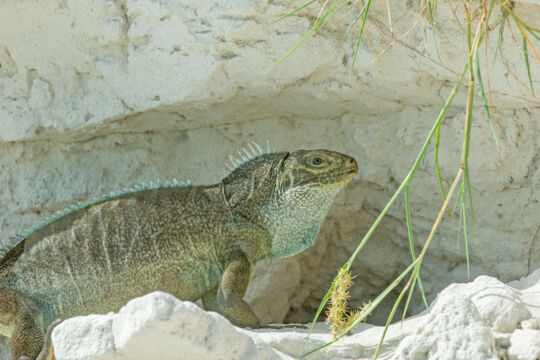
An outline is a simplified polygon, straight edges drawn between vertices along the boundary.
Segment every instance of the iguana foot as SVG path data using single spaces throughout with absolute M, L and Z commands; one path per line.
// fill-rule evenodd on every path
M 260 321 L 249 305 L 245 301 L 241 300 L 232 306 L 230 307 L 224 307 L 219 304 L 217 297 L 217 288 L 202 297 L 204 308 L 208 311 L 215 311 L 226 317 L 233 325 L 241 327 L 248 327 L 253 329 L 261 327 Z

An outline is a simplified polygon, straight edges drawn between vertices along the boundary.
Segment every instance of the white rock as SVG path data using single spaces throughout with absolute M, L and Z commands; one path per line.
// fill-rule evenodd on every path
M 272 360 L 290 359 L 262 342 L 254 342 L 251 337 L 239 331 L 219 314 L 202 310 L 195 304 L 181 301 L 166 293 L 154 292 L 143 297 L 132 300 L 116 314 L 104 315 L 94 315 L 72 318 L 60 324 L 53 332 L 53 343 L 57 360 L 117 360 L 146 360 L 150 359 L 171 360 L 199 359 L 204 360 L 226 360 L 230 359 L 247 360 L 251 359 Z
M 439 296 L 437 304 L 430 310 L 430 314 L 426 316 L 424 325 L 418 329 L 416 334 L 406 337 L 400 344 L 396 351 L 395 359 L 410 360 L 430 359 L 447 360 L 468 360 L 473 359 L 498 360 L 494 339 L 488 326 L 484 325 L 480 314 L 471 300 L 460 294 L 450 295 L 447 291 L 447 296 Z
M 271 351 L 259 351 L 250 338 L 238 332 L 230 322 L 218 314 L 211 312 L 206 312 L 191 302 L 182 302 L 171 295 L 159 292 L 154 292 L 144 297 L 130 301 L 114 318 L 113 329 L 117 351 L 122 358 L 137 360 L 141 360 L 153 358 L 168 359 L 250 359 L 255 358 L 270 359 L 280 358 Z
M 538 360 L 540 357 L 540 330 L 532 329 L 527 329 L 523 330 L 519 329 L 514 331 L 512 335 L 510 340 L 511 344 L 508 350 L 509 360 Z
M 512 332 L 520 321 L 529 318 L 530 314 L 527 308 L 520 299 L 518 291 L 494 278 L 486 276 L 478 276 L 472 283 L 460 284 L 453 284 L 440 293 L 438 297 L 442 297 L 449 293 L 455 294 L 457 293 L 467 297 L 472 301 L 481 318 L 484 325 L 491 327 L 494 331 L 503 332 Z
M 114 315 L 112 313 L 107 315 L 92 315 L 67 319 L 56 327 L 52 334 L 52 340 L 56 359 L 71 360 L 113 360 L 117 359 L 115 348 L 115 343 L 112 330 L 113 319 Z

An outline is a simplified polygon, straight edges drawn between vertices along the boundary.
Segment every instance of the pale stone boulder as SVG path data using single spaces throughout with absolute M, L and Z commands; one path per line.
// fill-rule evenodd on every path
M 253 330 L 236 328 L 218 313 L 204 311 L 193 303 L 181 301 L 168 294 L 155 292 L 131 301 L 116 314 L 86 316 L 66 320 L 53 331 L 53 343 L 57 360 L 76 360 L 203 359 L 251 359 L 286 360 L 298 357 L 333 340 L 325 325 L 318 323 L 308 341 L 306 328 L 260 329 Z M 379 360 L 468 360 L 472 359 L 493 360 L 504 358 L 511 360 L 537 360 L 540 355 L 539 299 L 540 269 L 528 277 L 508 285 L 486 276 L 481 276 L 469 283 L 451 285 L 440 293 L 429 312 L 391 325 L 381 348 Z M 351 335 L 309 356 L 309 360 L 372 359 L 384 329 L 379 326 L 361 324 Z
M 540 357 L 540 329 L 517 329 L 512 335 L 510 339 L 511 344 L 509 350 L 508 349 L 509 360 L 538 360 Z
M 68 319 L 55 328 L 52 334 L 52 339 L 56 358 L 68 360 L 110 360 L 117 359 L 115 348 L 114 336 L 112 330 L 112 325 L 114 317 L 113 312 L 106 315 L 91 315 L 83 317 L 77 317 Z
M 193 303 L 180 301 L 171 295 L 161 292 L 155 292 L 139 298 L 133 299 L 116 314 L 94 315 L 72 318 L 60 324 L 53 332 L 52 338 L 57 360 L 139 360 L 156 359 L 165 360 L 198 359 L 202 360 L 237 359 L 285 360 L 291 357 L 280 354 L 264 343 L 257 342 L 231 325 L 229 321 L 216 313 L 206 312 Z

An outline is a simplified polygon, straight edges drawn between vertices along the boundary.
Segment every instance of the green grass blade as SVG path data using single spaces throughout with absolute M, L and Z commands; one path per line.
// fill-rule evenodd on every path
M 484 32 L 486 31 L 493 8 L 494 8 L 495 0 L 492 0 L 489 7 L 487 16 L 485 21 Z
M 405 293 L 407 292 L 407 284 L 405 287 L 400 293 L 394 304 L 388 317 L 385 326 L 384 330 L 378 345 L 375 352 L 374 359 L 376 360 L 378 356 L 382 346 L 383 341 L 387 332 L 389 326 Z M 411 279 L 413 279 L 413 284 L 410 289 L 410 293 L 411 295 L 414 288 L 414 281 L 416 278 L 413 273 L 412 275 L 411 273 Z M 410 279 L 409 282 L 411 281 Z
M 334 0 L 330 7 L 305 36 L 290 50 L 277 61 L 273 64 L 270 70 L 274 68 L 283 61 L 291 54 L 303 44 L 308 38 L 312 36 L 325 21 L 328 15 L 331 14 L 334 8 L 340 0 Z
M 333 290 L 335 286 L 335 278 L 332 282 L 330 287 L 328 291 L 323 298 L 321 302 L 313 319 L 307 334 L 306 339 L 310 339 L 309 338 L 317 320 L 324 309 L 324 308 L 326 304 L 330 298 Z
M 410 249 L 413 262 L 416 259 L 412 229 L 411 215 L 410 206 L 410 183 L 408 183 L 406 187 L 406 219 L 408 234 Z
M 538 29 L 534 28 L 523 22 L 520 18 L 516 16 L 511 7 L 509 7 L 505 0 L 504 2 L 501 2 L 501 4 L 504 8 L 511 16 L 522 32 L 522 33 L 525 38 L 526 34 L 525 30 L 531 34 L 532 36 L 538 40 L 540 40 L 540 29 Z M 531 46 L 532 48 L 532 43 Z
M 459 203 L 461 197 L 463 193 L 465 184 L 463 182 L 457 197 L 456 200 L 456 201 L 452 210 L 452 212 L 453 214 L 456 210 L 457 206 Z
M 373 0 L 367 0 L 365 13 L 359 35 L 355 49 L 353 57 L 353 59 L 351 67 L 351 74 L 352 72 L 355 64 L 359 49 L 359 47 L 362 37 L 367 19 L 371 2 Z
M 442 120 L 457 93 L 462 80 L 468 68 L 469 64 L 467 62 L 454 87 L 445 104 L 441 110 L 437 119 L 426 139 L 410 171 L 406 177 L 375 221 L 357 247 L 354 252 L 348 260 L 341 268 L 345 270 L 349 270 L 354 261 L 369 239 L 377 227 L 391 207 L 403 189 L 413 178 L 416 171 L 425 154 L 438 125 Z M 315 324 L 329 298 L 330 298 L 334 283 L 333 282 L 330 288 L 322 300 L 317 312 L 313 319 L 308 332 L 307 338 L 309 338 Z
M 465 249 L 466 253 L 467 271 L 467 277 L 470 281 L 470 260 L 469 256 L 468 235 L 468 227 L 467 220 L 466 203 L 465 196 L 463 196 L 462 199 L 463 226 L 464 230 L 463 235 L 464 233 Z
M 533 97 L 535 96 L 535 94 L 532 80 L 529 62 L 528 50 L 527 43 L 525 37 L 521 37 L 523 38 L 523 52 L 526 66 L 529 82 L 531 89 Z
M 409 306 L 417 279 L 419 279 L 419 272 L 418 274 L 417 272 L 418 276 L 413 276 L 415 275 L 414 271 L 411 277 L 412 281 L 412 282 L 407 298 L 403 312 L 402 317 L 402 321 L 404 320 Z M 381 343 L 382 345 L 382 340 Z
M 434 15 L 434 11 L 432 11 L 431 2 L 430 0 L 428 3 L 428 4 L 430 19 L 430 23 L 432 31 L 433 40 L 434 42 L 435 48 L 439 62 L 442 62 L 438 47 L 436 35 L 436 30 L 435 30 L 433 17 Z
M 412 260 L 414 261 L 416 259 L 412 229 L 411 213 L 410 208 L 410 184 L 407 184 L 406 191 L 406 218 L 408 233 L 409 241 L 411 252 Z M 426 309 L 430 309 L 429 308 L 421 280 L 419 274 L 418 279 L 419 287 Z M 410 294 L 409 296 L 404 311 L 403 316 L 405 316 L 410 300 Z M 414 288 L 414 283 L 411 289 L 411 294 Z
M 418 276 L 418 284 L 423 300 L 425 306 L 427 311 L 429 311 L 429 307 L 427 299 L 425 295 L 425 293 L 421 279 L 420 274 Z
M 329 15 L 321 25 L 319 28 L 323 27 L 324 25 L 338 13 L 350 2 L 348 1 L 344 1 L 342 5 L 338 7 L 338 8 Z M 340 1 L 342 0 L 338 0 Z
M 460 242 L 461 228 L 462 224 L 461 226 L 463 212 L 461 211 L 460 210 L 459 221 L 457 239 L 457 247 L 459 250 L 460 246 Z M 464 183 L 462 183 L 462 186 L 456 202 L 456 206 L 457 204 L 457 200 L 458 202 L 460 198 L 464 189 Z
M 264 25 L 265 26 L 269 26 L 278 22 L 300 11 L 301 10 L 317 1 L 318 0 L 310 0 L 299 7 L 283 15 Z
M 421 260 L 417 259 L 407 267 L 382 293 L 378 295 L 376 299 L 372 302 L 370 307 L 357 319 L 340 335 L 335 339 L 304 354 L 303 354 L 297 358 L 303 358 L 324 348 L 336 342 L 351 331 L 353 329 L 376 309 L 376 308 L 386 297 L 394 288 L 398 286 L 401 281 Z M 308 336 L 309 339 L 309 333 Z
M 493 63 L 495 62 L 497 54 L 500 50 L 500 46 L 502 39 L 503 32 L 504 26 L 504 21 L 505 15 L 503 6 L 500 7 L 499 27 L 497 41 L 496 47 L 494 52 Z
M 518 17 L 516 16 L 511 7 L 510 8 L 506 2 L 501 2 L 502 5 L 505 9 L 512 17 L 516 23 L 520 25 L 524 28 L 532 35 L 538 40 L 540 40 L 540 36 L 536 33 L 540 33 L 540 29 L 535 28 L 530 26 L 524 22 Z
M 488 101 L 486 96 L 482 79 L 481 70 L 479 60 L 479 53 L 477 50 L 475 57 L 478 83 L 480 90 L 481 95 L 484 105 L 490 126 L 492 134 L 495 140 L 498 149 L 501 153 L 502 158 L 502 148 L 498 137 L 496 131 L 491 113 Z
M 465 174 L 465 178 L 464 176 L 466 186 L 467 188 L 467 193 L 469 200 L 471 219 L 473 223 L 473 227 L 475 243 L 479 256 L 481 257 L 484 262 L 486 262 L 486 261 L 480 249 L 478 242 L 477 228 L 477 224 L 474 210 L 471 185 L 469 175 L 469 171 L 468 168 Z
M 356 25 L 362 17 L 366 10 L 366 8 L 367 4 L 365 5 L 364 5 L 359 13 L 354 20 L 347 28 L 341 40 L 342 41 L 349 35 L 352 30 Z
M 449 107 L 456 95 L 464 75 L 468 68 L 468 64 L 466 64 L 463 70 L 445 104 L 441 110 L 437 119 L 426 139 L 421 150 L 414 163 L 412 168 L 381 213 L 377 218 L 372 226 L 366 234 L 357 248 L 343 267 L 343 269 L 348 270 L 361 250 L 384 216 L 388 211 L 406 185 L 411 181 L 419 165 L 425 154 L 438 125 L 441 122 Z
M 435 141 L 434 153 L 435 163 L 435 168 L 442 195 L 444 200 L 446 199 L 446 196 L 440 173 L 440 171 L 438 159 L 439 148 L 440 132 L 441 123 L 439 123 L 437 127 Z

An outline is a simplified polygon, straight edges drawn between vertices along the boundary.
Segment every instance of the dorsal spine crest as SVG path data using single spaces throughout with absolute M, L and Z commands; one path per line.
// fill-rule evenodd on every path
M 152 180 L 149 187 L 145 182 L 141 182 L 141 185 L 134 185 L 133 187 L 127 188 L 126 187 L 119 191 L 105 194 L 100 198 L 94 197 L 89 201 L 77 203 L 58 211 L 30 228 L 25 228 L 22 233 L 10 238 L 11 242 L 4 248 L 0 250 L 0 256 L 3 256 L 16 245 L 36 231 L 41 229 L 52 222 L 57 220 L 62 217 L 77 211 L 102 202 L 120 197 L 124 195 L 146 190 L 152 190 L 164 188 L 183 187 L 193 186 L 190 180 L 180 182 L 175 178 L 172 183 L 169 181 L 163 182 L 158 178 L 155 184 Z
M 233 154 L 229 154 L 229 159 L 230 163 L 225 162 L 225 167 L 223 170 L 223 175 L 226 177 L 242 165 L 247 162 L 259 156 L 266 154 L 270 154 L 274 152 L 270 145 L 269 141 L 267 141 L 267 149 L 266 151 L 257 144 L 258 143 L 252 142 L 248 143 L 247 147 L 245 147 L 240 150 L 236 151 L 235 157 Z

